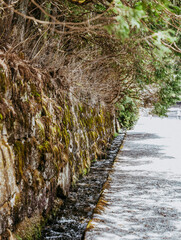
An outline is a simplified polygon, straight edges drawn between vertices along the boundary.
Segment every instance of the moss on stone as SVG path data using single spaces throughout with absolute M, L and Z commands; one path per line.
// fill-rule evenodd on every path
M 35 190 L 37 190 L 37 188 L 39 188 L 43 186 L 44 184 L 44 180 L 42 176 L 38 170 L 36 168 L 33 172 L 33 178 L 34 184 L 33 185 Z
M 67 152 L 66 151 L 62 151 L 61 154 L 61 161 L 65 163 L 67 163 L 69 161 L 69 157 Z
M 78 107 L 80 112 L 81 112 L 82 114 L 83 110 L 82 104 L 79 104 Z
M 38 89 L 34 83 L 31 83 L 30 85 L 31 91 L 31 95 L 34 96 L 35 100 L 40 103 L 41 101 L 41 93 L 40 89 Z
M 52 151 L 53 149 L 53 153 L 56 155 L 59 154 L 60 150 L 58 147 L 59 146 L 54 145 Z
M 65 144 L 67 150 L 68 150 L 70 141 L 70 137 L 69 133 L 68 133 L 66 128 L 64 128 L 62 132 L 62 137 L 63 141 Z
M 64 125 L 64 127 L 65 127 L 70 130 L 73 130 L 73 127 L 74 125 L 72 113 L 71 114 L 70 109 L 68 105 L 66 105 L 64 111 L 64 113 L 62 121 Z
M 85 120 L 87 128 L 91 130 L 94 126 L 94 120 L 93 116 L 89 116 L 91 117 L 87 117 Z
M 73 153 L 70 153 L 69 156 L 69 160 L 68 158 L 70 166 L 72 167 L 73 165 L 74 160 L 74 156 Z
M 3 68 L 0 68 L 0 92 L 5 93 L 6 91 L 6 76 Z
M 77 113 L 78 109 L 77 105 L 75 105 L 74 108 L 75 113 Z
M 46 151 L 46 153 L 51 152 L 52 152 L 51 145 L 49 141 L 45 141 L 40 145 L 38 145 L 38 148 L 40 152 L 44 152 L 45 153 Z
M 45 137 L 45 127 L 43 123 L 42 123 L 40 119 L 38 119 L 37 118 L 36 123 L 39 129 L 39 133 L 40 137 L 44 139 Z
M 57 124 L 56 127 L 57 136 L 58 138 L 62 138 L 62 134 L 60 126 Z
M 57 106 L 58 110 L 61 112 L 62 112 L 62 108 L 59 106 Z
M 16 200 L 15 204 L 12 209 L 13 218 L 15 223 L 17 224 L 21 221 L 20 217 L 20 213 L 21 205 L 22 205 L 21 200 Z
M 4 120 L 3 119 L 3 116 L 0 112 L 0 121 Z
M 18 173 L 18 177 L 23 177 L 23 169 L 25 162 L 25 151 L 24 144 L 20 141 L 16 141 L 14 145 L 14 151 L 17 157 Z
M 25 217 L 25 218 L 17 227 L 17 231 L 15 233 L 16 238 L 22 239 L 25 240 L 30 240 L 35 239 L 33 240 L 40 239 L 41 235 L 41 229 L 45 221 L 44 220 L 42 216 L 38 213 L 36 214 L 30 218 Z
M 50 133 L 52 136 L 52 138 L 55 138 L 57 135 L 57 130 L 56 126 L 54 126 L 50 125 Z
M 54 164 L 57 170 L 59 170 L 59 166 L 61 161 L 61 153 L 62 151 L 60 146 L 56 145 L 54 145 L 53 147 L 52 145 L 52 150 L 53 154 Z
M 88 171 L 87 168 L 84 168 L 83 170 L 83 174 L 84 176 L 87 175 Z

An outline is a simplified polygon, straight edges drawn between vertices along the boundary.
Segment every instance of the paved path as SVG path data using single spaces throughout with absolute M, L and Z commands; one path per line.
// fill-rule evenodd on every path
M 89 224 L 85 236 L 85 240 L 142 240 L 146 239 L 155 240 L 181 240 L 181 120 L 175 118 L 163 119 L 146 117 L 142 117 L 137 124 L 134 130 L 129 132 L 126 139 L 122 150 L 117 157 L 108 181 L 96 209 L 92 220 Z

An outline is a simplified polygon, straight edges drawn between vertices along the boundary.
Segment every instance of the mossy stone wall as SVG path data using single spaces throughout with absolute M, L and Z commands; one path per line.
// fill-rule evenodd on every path
M 26 237 L 26 227 L 31 223 L 40 221 L 43 216 L 47 216 L 50 211 L 57 202 L 61 203 L 61 199 L 68 194 L 71 184 L 75 184 L 80 175 L 83 175 L 88 173 L 92 161 L 99 158 L 104 152 L 114 133 L 114 118 L 105 108 L 100 105 L 96 107 L 81 103 L 69 93 L 69 91 L 64 92 L 61 88 L 60 83 L 60 79 L 55 79 L 44 73 L 30 66 L 15 55 L 11 54 L 5 58 L 0 60 L 0 81 L 1 85 L 0 92 L 0 198 L 0 239 L 7 239 L 11 232 L 15 232 L 24 239 L 30 239 L 29 227 L 27 227 L 28 234 Z M 24 226 L 23 237 L 18 229 Z M 40 216 L 38 219 L 33 216 Z

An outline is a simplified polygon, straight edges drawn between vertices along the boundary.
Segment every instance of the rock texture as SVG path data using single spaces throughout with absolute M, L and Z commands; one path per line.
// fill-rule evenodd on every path
M 114 118 L 102 105 L 92 107 L 87 104 L 83 104 L 77 100 L 63 84 L 61 77 L 53 77 L 50 75 L 30 66 L 27 62 L 20 57 L 14 54 L 6 54 L 0 51 L 0 235 L 0 239 L 13 239 L 11 232 L 15 232 L 20 238 L 26 239 L 29 228 L 33 229 L 34 225 L 38 226 L 42 222 L 42 217 L 48 214 L 54 205 L 57 199 L 61 199 L 68 194 L 70 185 L 75 184 L 77 179 L 81 175 L 87 174 L 92 160 L 98 158 L 102 153 L 113 136 L 114 130 Z M 23 231 L 17 231 L 23 227 Z

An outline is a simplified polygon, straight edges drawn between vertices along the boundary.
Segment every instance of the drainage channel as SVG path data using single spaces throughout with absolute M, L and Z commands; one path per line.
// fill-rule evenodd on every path
M 80 240 L 84 238 L 84 233 L 87 225 L 93 214 L 94 209 L 100 197 L 102 188 L 107 179 L 109 172 L 111 169 L 115 158 L 119 150 L 124 138 L 124 134 L 119 134 L 113 141 L 107 155 L 107 159 L 102 159 L 92 163 L 92 165 L 89 174 L 85 176 L 78 181 L 77 185 L 71 188 L 69 195 L 62 206 L 59 210 L 57 215 L 54 219 L 47 223 L 49 224 L 43 229 L 41 239 L 48 240 L 48 239 L 53 240 Z

